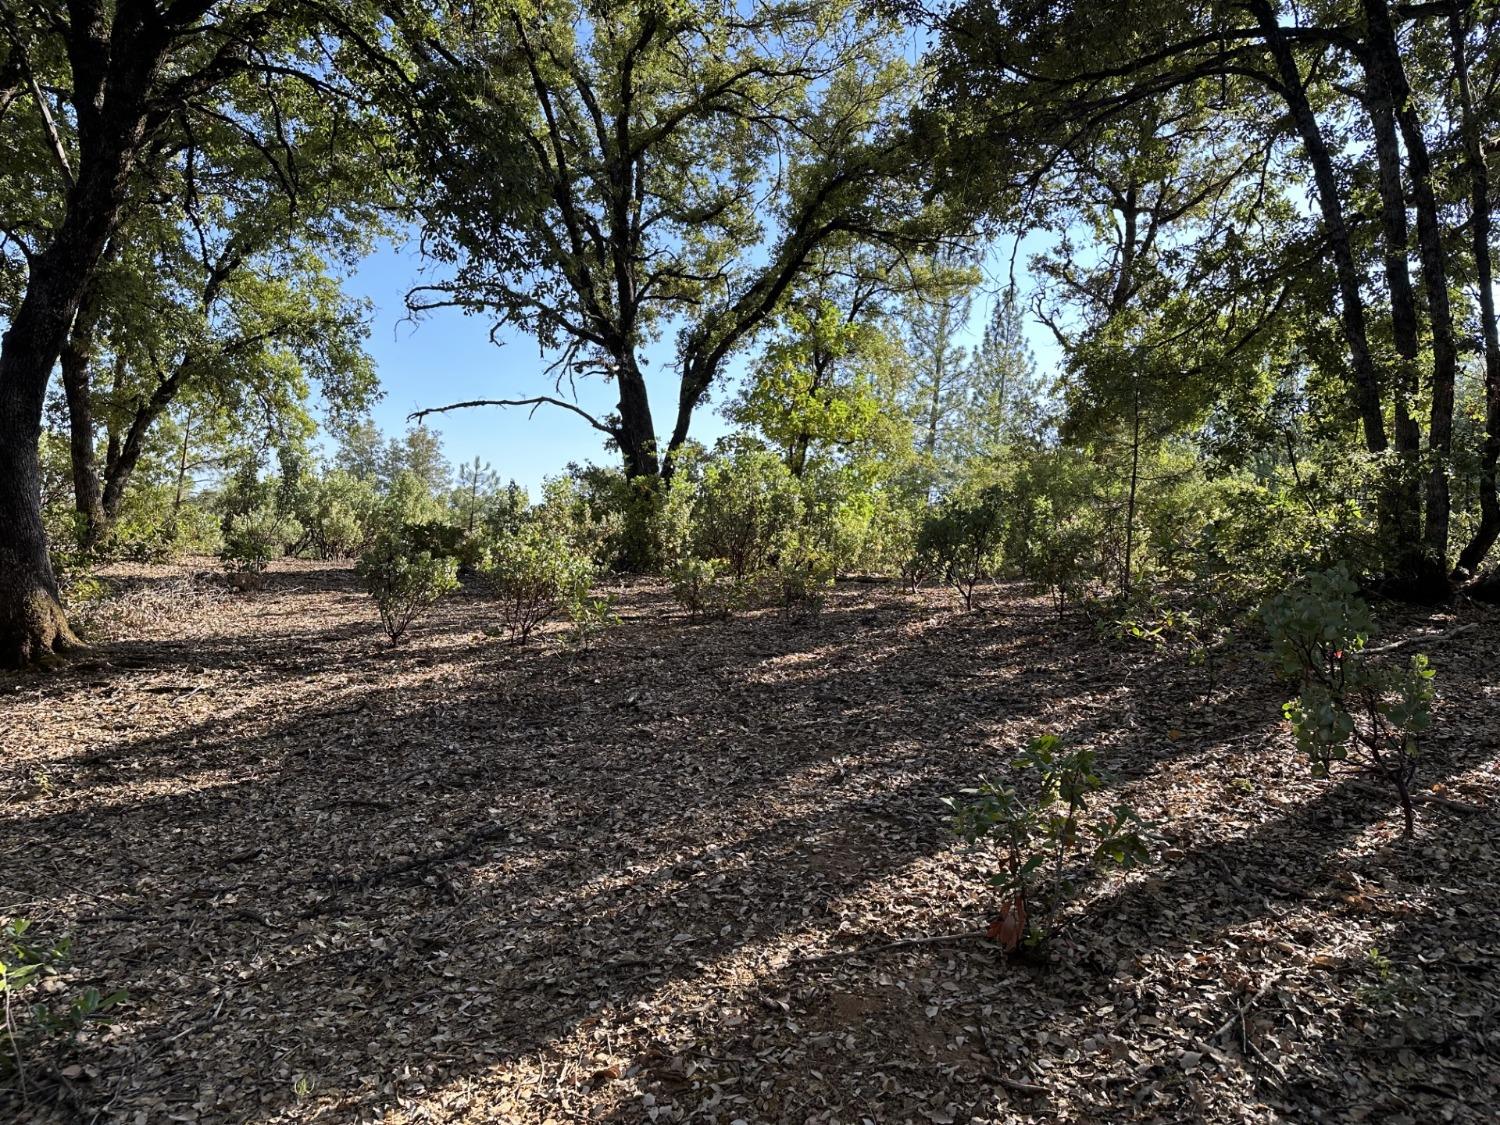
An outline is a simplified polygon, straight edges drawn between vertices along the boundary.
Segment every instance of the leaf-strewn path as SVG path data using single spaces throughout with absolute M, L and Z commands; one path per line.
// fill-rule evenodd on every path
M 1056 1121 L 1490 1121 L 1500 1114 L 1500 816 L 1425 808 L 1416 844 L 1396 845 L 1399 817 L 1379 792 L 1306 781 L 1277 722 L 1283 691 L 1247 652 L 1208 696 L 1197 671 L 1052 616 L 1042 600 L 999 589 L 978 614 L 956 613 L 941 592 L 911 598 L 880 586 L 840 587 L 818 624 L 792 624 L 769 612 L 694 626 L 650 583 L 622 591 L 623 625 L 581 658 L 548 633 L 524 649 L 482 636 L 485 603 L 456 597 L 391 652 L 347 569 L 287 563 L 256 596 L 231 595 L 182 567 L 120 567 L 114 645 L 57 675 L 0 678 L 0 910 L 76 936 L 71 985 L 130 990 L 120 1023 L 60 1061 L 76 1078 L 31 1073 L 29 1100 L 0 1092 L 0 1119 L 52 1121 L 875 1122 Z M 984 925 L 984 860 L 952 841 L 940 802 L 1045 729 L 1100 747 L 1125 796 L 1163 827 L 1161 860 L 1143 872 L 1091 882 L 1047 969 L 1010 962 L 982 942 L 937 944 L 815 961 L 817 954 Z M 1435 647 L 1440 721 L 1421 780 L 1491 809 L 1500 797 L 1500 625 L 1489 610 L 1460 608 L 1478 627 Z M 1446 629 L 1446 619 L 1405 621 L 1405 630 Z

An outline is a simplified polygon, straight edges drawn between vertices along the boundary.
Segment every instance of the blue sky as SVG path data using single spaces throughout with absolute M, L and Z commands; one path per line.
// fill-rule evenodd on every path
M 346 283 L 346 292 L 372 301 L 374 312 L 368 349 L 376 364 L 385 395 L 372 410 L 375 422 L 390 436 L 407 429 L 407 416 L 415 410 L 475 398 L 512 398 L 554 393 L 545 358 L 530 337 L 510 331 L 500 336 L 503 346 L 490 342 L 491 320 L 450 309 L 435 310 L 414 321 L 407 315 L 403 297 L 413 285 L 428 279 L 414 244 L 402 248 L 386 245 L 364 261 Z M 572 460 L 614 464 L 618 455 L 605 451 L 604 438 L 581 417 L 545 404 L 531 414 L 527 408 L 476 408 L 427 417 L 426 424 L 443 436 L 445 453 L 454 465 L 479 457 L 504 479 L 514 479 L 534 492 L 542 479 L 563 469 Z M 669 339 L 647 352 L 648 387 L 659 434 L 670 432 L 677 398 Z M 601 417 L 615 405 L 614 385 L 585 378 L 576 384 L 578 405 Z M 710 443 L 729 428 L 715 410 L 707 409 L 694 416 L 693 436 Z M 572 397 L 566 385 L 560 397 Z
M 345 282 L 348 294 L 369 299 L 375 308 L 368 348 L 377 366 L 385 396 L 373 408 L 374 421 L 390 436 L 407 429 L 407 415 L 416 410 L 474 398 L 510 398 L 554 393 L 544 358 L 531 338 L 515 332 L 502 334 L 503 347 L 490 342 L 491 320 L 450 309 L 435 310 L 414 321 L 407 314 L 403 297 L 414 284 L 429 280 L 414 241 L 402 247 L 382 244 Z M 514 479 L 534 494 L 543 477 L 558 473 L 572 460 L 616 464 L 617 454 L 605 450 L 603 436 L 574 414 L 545 404 L 531 414 L 527 408 L 475 408 L 427 417 L 426 423 L 442 436 L 447 457 L 454 466 L 478 456 L 504 479 Z M 665 438 L 673 423 L 677 396 L 670 334 L 646 353 L 648 386 L 658 434 Z M 743 357 L 730 369 L 731 382 L 714 389 L 712 402 L 695 412 L 691 436 L 709 445 L 730 428 L 716 408 L 732 394 L 732 380 L 743 367 Z M 597 379 L 583 379 L 576 384 L 578 405 L 599 416 L 614 406 L 614 387 Z M 984 289 L 998 288 L 1005 281 L 1011 244 L 996 247 Z M 1031 344 L 1044 371 L 1055 356 L 1055 344 L 1034 325 L 1029 325 Z M 976 337 L 991 308 L 988 292 L 976 295 L 970 336 Z

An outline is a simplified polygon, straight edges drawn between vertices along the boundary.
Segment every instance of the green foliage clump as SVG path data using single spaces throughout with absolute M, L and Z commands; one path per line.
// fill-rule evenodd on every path
M 566 606 L 571 628 L 566 641 L 578 654 L 589 653 L 600 636 L 621 623 L 614 609 L 615 603 L 613 597 L 595 598 L 584 595 L 574 599 Z
M 675 599 L 687 610 L 693 621 L 728 618 L 743 604 L 745 584 L 726 574 L 722 565 L 716 561 L 687 555 L 674 560 L 667 569 L 667 576 Z
M 987 839 L 996 843 L 1000 870 L 988 880 L 1002 896 L 1002 910 L 992 923 L 989 935 L 1010 950 L 1023 943 L 1034 948 L 1047 938 L 1046 916 L 1058 910 L 1076 888 L 1068 878 L 1067 864 L 1082 852 L 1093 864 L 1132 868 L 1150 859 L 1143 822 L 1130 806 L 1116 803 L 1106 814 L 1092 815 L 1087 801 L 1107 783 L 1091 749 L 1069 749 L 1058 735 L 1046 734 L 1035 739 L 1011 764 L 1027 780 L 1020 786 L 980 779 L 980 784 L 945 802 L 953 812 L 955 831 L 970 844 Z
M 356 573 L 376 605 L 384 628 L 394 645 L 418 615 L 437 602 L 441 596 L 457 588 L 457 564 L 454 559 L 420 547 L 414 542 L 410 528 L 398 524 L 379 529 L 362 552 L 356 564 Z
M 513 640 L 524 644 L 536 627 L 566 608 L 583 602 L 597 573 L 593 560 L 573 543 L 542 526 L 528 523 L 512 535 L 501 537 L 491 544 L 476 569 L 479 576 L 500 603 L 503 621 Z
M 321 560 L 355 557 L 364 543 L 376 504 L 376 498 L 371 484 L 343 470 L 332 470 L 319 477 L 310 477 L 299 497 L 297 517 L 304 531 L 303 547 Z
M 1262 607 L 1261 616 L 1271 638 L 1273 654 L 1284 671 L 1300 681 L 1300 695 L 1283 706 L 1299 751 L 1308 757 L 1314 777 L 1329 778 L 1334 763 L 1353 759 L 1394 785 L 1403 811 L 1405 837 L 1413 835 L 1415 819 L 1411 791 L 1419 754 L 1419 737 L 1430 728 L 1434 672 L 1424 654 L 1413 655 L 1405 665 L 1378 663 L 1366 647 L 1374 628 L 1370 610 L 1345 568 L 1315 572 Z
M 281 557 L 303 534 L 302 526 L 295 517 L 280 510 L 272 503 L 261 503 L 247 511 L 230 514 L 225 521 L 220 557 L 226 569 L 232 573 L 246 576 L 253 584 L 274 558 Z
M 832 587 L 835 577 L 834 561 L 831 552 L 813 545 L 799 542 L 782 552 L 777 561 L 777 575 L 782 607 L 788 617 L 812 619 L 820 615 L 827 592 Z
M 691 508 L 691 551 L 697 558 L 719 561 L 729 575 L 740 581 L 770 568 L 785 539 L 802 515 L 802 502 L 797 481 L 780 457 L 771 451 L 748 443 L 740 443 L 705 462 Z
M 978 584 L 995 576 L 1000 566 L 1006 529 L 1006 497 L 999 487 L 992 486 L 974 493 L 962 493 L 951 497 L 929 514 L 917 536 L 916 553 L 927 561 L 929 571 L 958 592 L 966 609 L 973 609 Z
M 16 1076 L 24 1086 L 28 1058 L 41 1056 L 55 1062 L 62 1051 L 71 1046 L 86 1027 L 109 1024 L 117 1007 L 129 999 L 127 992 L 116 991 L 105 994 L 91 987 L 73 996 L 44 990 L 44 982 L 57 979 L 72 961 L 72 940 L 65 938 L 39 944 L 31 935 L 31 921 L 14 917 L 0 931 L 0 1026 L 0 1076 Z

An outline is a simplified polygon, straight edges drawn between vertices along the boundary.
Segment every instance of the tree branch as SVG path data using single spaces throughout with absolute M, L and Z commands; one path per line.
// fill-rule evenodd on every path
M 578 406 L 561 399 L 548 396 L 538 396 L 529 398 L 509 400 L 480 399 L 458 402 L 435 408 L 428 408 L 410 413 L 406 421 L 419 421 L 429 415 L 482 406 L 530 406 L 533 414 L 540 405 L 547 404 L 557 406 L 574 413 L 585 419 L 593 428 L 614 438 L 619 436 L 618 428 L 601 421 Z

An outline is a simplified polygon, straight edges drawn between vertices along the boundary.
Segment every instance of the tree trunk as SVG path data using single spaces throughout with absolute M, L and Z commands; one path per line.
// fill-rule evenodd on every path
M 661 463 L 658 456 L 656 434 L 644 378 L 633 355 L 627 354 L 619 358 L 616 376 L 619 389 L 619 411 L 620 419 L 618 438 L 626 475 L 629 479 L 657 477 L 661 475 Z
M 1401 155 L 1395 112 L 1394 83 L 1380 53 L 1370 47 L 1360 53 L 1367 80 L 1366 96 L 1377 166 L 1386 286 L 1389 299 L 1392 340 L 1398 358 L 1389 393 L 1393 402 L 1393 445 L 1398 457 L 1393 493 L 1391 518 L 1398 528 L 1403 554 L 1394 558 L 1395 569 L 1402 574 L 1422 572 L 1425 554 L 1421 549 L 1421 500 L 1418 480 L 1421 439 L 1420 427 L 1411 414 L 1411 404 L 1418 396 L 1421 343 L 1418 309 L 1409 266 L 1410 242 L 1406 195 L 1402 180 Z
M 70 463 L 74 490 L 77 542 L 84 551 L 91 551 L 98 547 L 105 530 L 105 515 L 95 447 L 96 436 L 92 405 L 90 374 L 95 355 L 96 333 L 100 309 L 97 297 L 91 293 L 82 303 L 60 357 L 60 368 L 68 410 L 70 437 Z
M 1351 396 L 1362 425 L 1368 452 L 1384 453 L 1388 444 L 1381 402 L 1380 381 L 1368 341 L 1365 304 L 1360 289 L 1360 278 L 1340 197 L 1333 162 L 1290 45 L 1268 0 L 1253 0 L 1250 6 L 1260 25 L 1275 64 L 1283 97 L 1312 169 L 1316 196 L 1331 251 L 1340 299 L 1340 319 L 1350 355 L 1352 373 Z
M 79 643 L 67 624 L 49 557 L 41 510 L 39 444 L 44 395 L 51 369 L 57 359 L 76 308 L 81 286 L 74 283 L 67 256 L 49 251 L 37 264 L 18 312 L 0 347 L 0 665 L 15 667 L 42 661 Z
M 1361 423 L 1368 453 L 1383 454 L 1391 447 L 1383 416 L 1382 381 L 1368 339 L 1366 306 L 1332 156 L 1305 87 L 1291 44 L 1278 22 L 1275 7 L 1266 0 L 1249 0 L 1278 73 L 1278 94 L 1282 97 L 1303 145 L 1313 176 L 1316 198 L 1328 242 L 1339 295 L 1340 319 L 1351 367 L 1350 392 Z M 1430 557 L 1419 526 L 1410 514 L 1420 509 L 1420 484 L 1400 478 L 1407 475 L 1398 471 L 1395 478 L 1382 483 L 1379 500 L 1380 532 L 1394 561 L 1400 592 L 1424 598 L 1432 593 Z M 1398 446 L 1410 444 L 1411 428 L 1397 435 Z
M 1368 24 L 1373 47 L 1379 59 L 1406 151 L 1411 190 L 1416 213 L 1419 255 L 1428 309 L 1432 358 L 1432 370 L 1428 440 L 1434 463 L 1427 474 L 1424 579 L 1439 588 L 1433 592 L 1445 591 L 1451 512 L 1447 462 L 1451 452 L 1455 391 L 1458 363 L 1456 338 L 1448 290 L 1447 256 L 1443 246 L 1443 233 L 1433 183 L 1431 159 L 1421 121 L 1414 102 L 1386 0 L 1367 0 Z
M 1490 241 L 1492 222 L 1488 172 L 1478 123 L 1476 119 L 1467 63 L 1467 28 L 1464 16 L 1457 10 L 1450 15 L 1450 30 L 1464 148 L 1465 169 L 1469 177 L 1470 229 L 1478 292 L 1485 366 L 1486 438 L 1481 455 L 1479 496 L 1481 512 L 1480 523 L 1458 558 L 1456 577 L 1473 576 L 1500 535 L 1500 494 L 1497 490 L 1497 465 L 1500 461 L 1500 331 L 1497 326 L 1493 271 Z
M 78 180 L 69 192 L 63 220 L 50 244 L 34 259 L 24 295 L 0 346 L 0 663 L 25 664 L 77 645 L 62 609 L 49 559 L 41 512 L 39 442 L 46 389 L 84 295 L 103 256 L 124 199 L 135 143 L 139 143 L 141 122 L 137 120 L 133 132 L 116 130 L 110 147 L 80 167 Z

